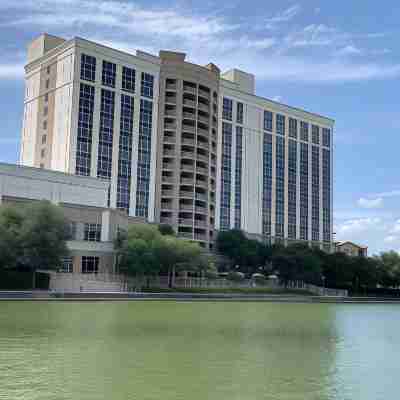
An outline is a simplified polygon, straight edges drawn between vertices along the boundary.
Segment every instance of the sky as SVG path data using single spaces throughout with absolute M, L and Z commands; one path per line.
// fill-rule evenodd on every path
M 24 92 L 23 69 L 26 59 L 26 45 L 43 31 L 66 38 L 79 36 L 130 52 L 139 49 L 157 54 L 160 48 L 186 52 L 189 60 L 203 65 L 211 61 L 224 70 L 234 67 L 256 74 L 256 90 L 259 95 L 332 118 L 336 121 L 334 135 L 334 229 L 336 240 L 350 240 L 368 246 L 370 255 L 389 250 L 400 251 L 400 114 L 399 110 L 400 76 L 400 4 L 397 0 L 329 1 L 218 0 L 189 1 L 67 0 L 0 0 L 0 103 L 2 107 L 0 130 L 0 161 L 15 163 L 18 159 Z

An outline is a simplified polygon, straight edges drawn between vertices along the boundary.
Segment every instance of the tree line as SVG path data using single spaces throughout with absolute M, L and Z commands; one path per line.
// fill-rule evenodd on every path
M 362 293 L 373 288 L 400 288 L 400 255 L 395 251 L 384 252 L 377 256 L 369 257 L 358 256 L 351 257 L 343 253 L 328 253 L 301 243 L 292 244 L 285 247 L 281 245 L 269 245 L 250 239 L 241 230 L 221 231 L 217 238 L 217 248 L 219 253 L 226 257 L 227 261 L 226 270 L 235 270 L 243 273 L 248 277 L 255 273 L 268 274 L 277 274 L 282 284 L 286 285 L 291 281 L 301 281 L 318 285 L 325 285 L 326 287 L 347 289 L 354 293 Z

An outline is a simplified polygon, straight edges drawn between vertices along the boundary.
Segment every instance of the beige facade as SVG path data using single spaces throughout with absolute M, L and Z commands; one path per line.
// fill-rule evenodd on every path
M 159 222 L 171 225 L 180 237 L 197 241 L 205 247 L 213 240 L 215 217 L 216 179 L 218 95 L 219 83 L 219 69 L 211 64 L 204 67 L 185 62 L 185 54 L 161 51 L 160 56 L 161 63 L 158 126 L 156 197 L 156 215 Z
M 332 233 L 333 213 L 333 120 L 255 95 L 255 75 L 235 69 L 223 73 L 214 65 L 200 66 L 186 61 L 184 53 L 162 51 L 156 56 L 139 51 L 130 54 L 79 38 L 67 40 L 43 34 L 29 45 L 26 72 L 26 92 L 20 161 L 24 165 L 46 168 L 73 174 L 96 177 L 109 183 L 108 205 L 113 209 L 120 209 L 128 216 L 143 218 L 150 222 L 171 224 L 179 236 L 198 241 L 204 247 L 212 247 L 215 231 L 236 228 L 273 243 L 301 241 L 333 251 Z

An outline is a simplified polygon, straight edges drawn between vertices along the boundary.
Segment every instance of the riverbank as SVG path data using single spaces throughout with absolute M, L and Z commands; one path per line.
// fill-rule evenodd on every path
M 153 293 L 137 292 L 74 292 L 58 293 L 43 291 L 0 291 L 0 301 L 79 301 L 83 302 L 96 301 L 197 301 L 212 302 L 216 301 L 235 302 L 273 302 L 296 303 L 321 303 L 344 304 L 400 304 L 400 298 L 374 297 L 347 297 L 325 296 L 315 296 L 308 294 L 301 295 L 288 293 L 284 294 L 264 294 L 256 293 L 252 294 L 226 293 L 200 293 L 166 292 Z

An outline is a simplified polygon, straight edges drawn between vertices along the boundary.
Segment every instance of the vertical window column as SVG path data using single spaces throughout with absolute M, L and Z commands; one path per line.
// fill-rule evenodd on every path
M 288 239 L 296 239 L 296 220 L 297 216 L 296 203 L 296 193 L 297 189 L 296 185 L 297 173 L 297 142 L 294 140 L 289 140 L 288 147 Z
M 275 236 L 279 238 L 284 238 L 285 211 L 285 138 L 278 136 L 276 138 L 276 217 L 275 232 Z
M 271 235 L 271 220 L 272 198 L 272 157 L 273 148 L 272 135 L 268 133 L 264 132 L 263 151 L 263 234 L 269 236 Z
M 145 99 L 141 99 L 140 104 L 139 136 L 138 149 L 137 178 L 136 210 L 136 216 L 148 217 L 149 196 L 150 176 L 151 154 L 152 119 L 153 109 L 153 102 Z
M 308 204 L 309 200 L 308 185 L 308 176 L 309 178 L 308 169 L 308 143 L 300 143 L 300 240 L 308 240 Z
M 327 242 L 331 241 L 331 194 L 330 190 L 331 184 L 331 176 L 330 151 L 326 149 L 322 149 L 322 179 L 323 185 L 322 189 L 323 221 L 323 240 Z
M 222 124 L 222 160 L 221 183 L 221 187 L 220 230 L 230 230 L 230 216 L 231 194 L 231 160 L 232 138 L 232 124 L 224 122 Z
M 319 161 L 319 146 L 312 146 L 312 208 L 312 241 L 320 241 L 319 229 L 320 230 L 320 195 L 320 188 L 319 181 L 320 177 L 319 168 L 320 168 Z
M 132 151 L 133 129 L 134 102 L 134 98 L 130 96 L 121 94 L 121 106 L 120 129 L 119 152 L 118 171 L 117 194 L 117 208 L 122 209 L 128 212 L 130 205 L 131 172 Z
M 234 225 L 237 230 L 241 228 L 241 197 L 242 191 L 241 193 L 242 176 L 241 178 L 242 172 L 242 148 L 243 128 L 240 126 L 236 126 L 236 145 L 235 180 L 235 221 Z
M 78 119 L 77 146 L 76 155 L 76 163 L 75 172 L 77 175 L 90 176 L 91 158 L 92 139 L 93 119 L 94 101 L 95 89 L 93 86 L 81 83 L 80 88 L 79 108 Z
M 115 92 L 103 89 L 101 91 L 100 125 L 99 132 L 98 158 L 97 163 L 97 177 L 102 179 L 111 180 L 112 164 L 113 131 L 114 123 L 115 94 Z

